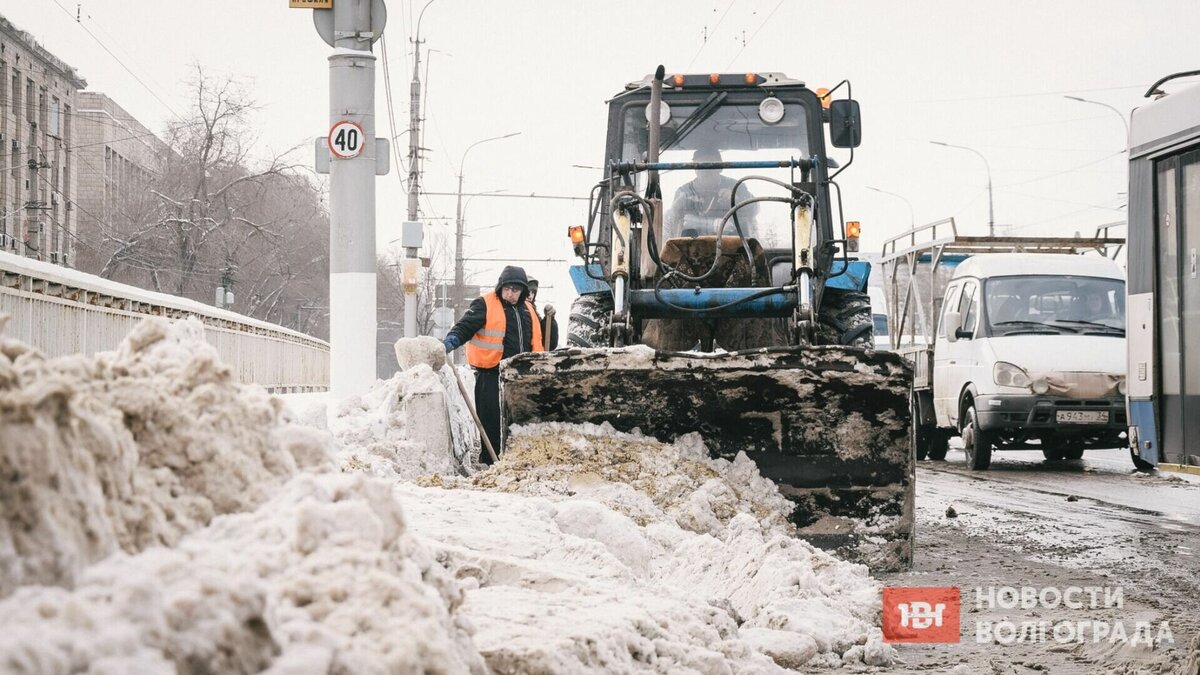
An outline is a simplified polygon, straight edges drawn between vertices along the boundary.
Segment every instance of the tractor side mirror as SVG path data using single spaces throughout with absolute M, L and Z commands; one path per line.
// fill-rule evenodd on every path
M 947 342 L 953 343 L 957 341 L 960 336 L 959 331 L 961 327 L 962 320 L 962 316 L 960 312 L 954 311 L 946 313 L 944 319 L 945 325 L 945 335 Z
M 829 109 L 829 121 L 831 142 L 834 147 L 841 148 L 851 148 L 858 147 L 861 142 L 861 130 L 860 109 L 857 101 L 850 99 L 839 99 L 831 102 Z

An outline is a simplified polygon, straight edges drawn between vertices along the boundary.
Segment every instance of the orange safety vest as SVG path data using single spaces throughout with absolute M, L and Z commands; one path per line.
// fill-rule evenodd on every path
M 506 314 L 502 301 L 494 291 L 483 296 L 486 304 L 486 319 L 484 327 L 474 334 L 466 347 L 467 362 L 472 366 L 478 368 L 493 368 L 499 365 L 503 355 L 503 341 L 507 326 Z M 542 330 L 532 303 L 526 300 L 526 307 L 530 313 L 532 326 L 532 351 L 539 352 L 543 351 Z

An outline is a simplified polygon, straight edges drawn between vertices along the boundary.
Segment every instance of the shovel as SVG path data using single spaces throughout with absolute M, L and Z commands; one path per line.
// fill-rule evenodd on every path
M 471 401 L 471 399 L 458 371 L 454 364 L 448 363 L 450 367 L 458 386 L 460 393 L 466 402 L 471 415 L 479 431 L 481 440 L 489 455 L 493 463 L 498 461 L 497 455 Z

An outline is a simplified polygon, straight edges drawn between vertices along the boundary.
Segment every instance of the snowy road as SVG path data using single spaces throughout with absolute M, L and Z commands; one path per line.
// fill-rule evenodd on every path
M 914 570 L 884 577 L 885 584 L 899 586 L 959 586 L 962 590 L 962 643 L 949 645 L 900 645 L 903 667 L 915 671 L 941 671 L 964 663 L 972 672 L 984 667 L 998 673 L 1049 672 L 1176 672 L 1186 648 L 1200 629 L 1200 481 L 1165 473 L 1150 475 L 1133 472 L 1126 450 L 1089 452 L 1081 462 L 1043 462 L 1039 452 L 999 453 L 987 473 L 967 470 L 962 453 L 953 449 L 944 463 L 921 462 L 918 477 L 918 540 Z M 998 621 L 1025 622 L 1098 621 L 1123 623 L 1132 633 L 1137 621 L 1149 622 L 1156 629 L 1166 620 L 1175 644 L 1165 640 L 1154 648 L 1093 638 L 1060 643 L 1053 639 L 999 642 L 985 628 L 983 642 L 978 642 L 979 624 Z M 1092 607 L 1072 610 L 1061 607 L 1003 608 L 977 601 L 977 588 L 1004 587 L 1064 588 L 1073 586 L 1122 589 L 1121 607 Z

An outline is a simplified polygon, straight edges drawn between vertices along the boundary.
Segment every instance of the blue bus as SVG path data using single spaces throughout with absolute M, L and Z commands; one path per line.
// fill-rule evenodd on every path
M 1172 82 L 1169 95 L 1160 88 L 1175 79 L 1200 74 L 1199 70 L 1169 75 L 1156 82 L 1145 95 L 1154 99 L 1132 112 L 1129 141 L 1128 284 L 1127 324 L 1129 441 L 1133 461 L 1142 470 L 1158 465 L 1200 467 L 1200 235 L 1200 85 Z

